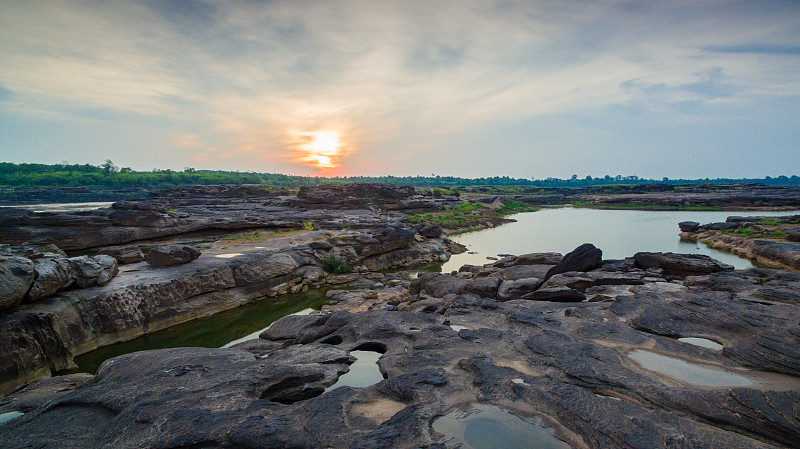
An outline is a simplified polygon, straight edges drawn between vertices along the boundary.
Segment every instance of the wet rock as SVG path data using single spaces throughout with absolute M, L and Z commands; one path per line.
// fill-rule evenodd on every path
M 52 295 L 58 291 L 71 285 L 74 281 L 70 269 L 70 264 L 67 258 L 56 256 L 38 258 L 33 260 L 36 275 L 33 283 L 28 293 L 28 301 L 37 301 Z
M 706 274 L 722 271 L 730 271 L 735 269 L 731 266 L 720 262 L 706 255 L 694 254 L 685 254 L 650 252 L 635 253 L 634 258 L 637 267 L 642 269 L 659 268 L 663 269 L 665 273 L 675 276 L 688 276 Z
M 683 232 L 695 232 L 699 229 L 700 225 L 700 223 L 692 221 L 685 221 L 679 223 L 679 227 L 682 233 Z
M 159 267 L 183 264 L 190 262 L 200 257 L 201 253 L 196 249 L 187 245 L 173 245 L 161 245 L 151 248 L 145 259 L 148 264 Z
M 30 259 L 16 256 L 0 256 L 0 310 L 11 308 L 18 306 L 22 301 L 33 283 L 35 276 L 34 264 Z
M 126 247 L 111 247 L 102 249 L 97 253 L 100 255 L 107 255 L 115 258 L 119 264 L 130 264 L 139 262 L 145 259 L 141 250 L 135 246 L 128 246 Z
M 597 267 L 602 258 L 602 251 L 591 244 L 586 243 L 581 245 L 571 252 L 564 256 L 562 260 L 557 265 L 553 267 L 545 274 L 544 279 L 546 281 L 551 277 L 557 274 L 573 271 L 588 271 Z

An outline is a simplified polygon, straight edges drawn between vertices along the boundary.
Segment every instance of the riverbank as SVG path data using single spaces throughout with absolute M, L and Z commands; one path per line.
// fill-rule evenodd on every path
M 780 217 L 748 216 L 730 216 L 725 222 L 711 223 L 701 225 L 695 222 L 685 222 L 681 224 L 681 237 L 701 242 L 711 248 L 729 252 L 738 256 L 752 260 L 766 267 L 800 271 L 800 214 Z

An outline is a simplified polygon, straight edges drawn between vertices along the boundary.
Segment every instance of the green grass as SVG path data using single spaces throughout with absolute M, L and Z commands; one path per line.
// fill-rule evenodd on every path
M 415 224 L 422 223 L 429 223 L 436 224 L 443 228 L 465 232 L 478 229 L 482 223 L 491 222 L 499 222 L 507 215 L 522 212 L 533 212 L 539 209 L 518 201 L 506 200 L 503 206 L 496 209 L 492 209 L 478 203 L 463 202 L 443 212 L 429 213 L 407 214 L 408 221 Z
M 769 218 L 763 218 L 759 220 L 759 224 L 769 226 L 774 226 L 779 224 L 781 223 L 777 220 Z
M 788 234 L 784 232 L 780 231 L 776 231 L 772 233 L 773 237 L 779 238 L 783 238 L 787 237 Z
M 734 234 L 739 235 L 750 236 L 753 234 L 754 230 L 753 228 L 748 228 L 744 227 L 746 228 L 741 228 L 734 230 L 726 230 L 721 232 L 724 234 Z
M 260 238 L 263 234 L 257 231 L 252 231 L 254 232 L 233 235 L 224 237 L 223 236 L 223 240 L 240 240 L 238 239 L 250 240 Z
M 308 231 L 313 231 L 315 228 L 315 226 L 313 222 L 308 222 L 304 221 L 302 224 L 302 229 Z
M 322 260 L 322 266 L 323 270 L 329 273 L 334 274 L 346 274 L 352 272 L 353 268 L 346 260 L 330 255 Z

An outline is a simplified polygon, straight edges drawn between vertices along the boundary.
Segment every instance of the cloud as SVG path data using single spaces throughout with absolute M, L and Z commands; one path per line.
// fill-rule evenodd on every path
M 751 57 L 795 55 L 796 23 L 781 2 L 753 7 L 733 1 L 713 2 L 574 2 L 459 0 L 384 2 L 345 0 L 339 2 L 225 1 L 113 2 L 52 0 L 39 2 L 9 1 L 0 17 L 0 51 L 6 56 L 0 68 L 0 84 L 14 91 L 15 102 L 3 104 L 17 114 L 58 116 L 62 120 L 74 120 L 74 110 L 123 112 L 83 114 L 83 119 L 118 117 L 136 124 L 154 116 L 168 146 L 197 151 L 193 160 L 215 167 L 308 173 L 316 169 L 296 156 L 301 136 L 327 130 L 338 132 L 348 148 L 336 157 L 345 170 L 370 169 L 377 173 L 414 170 L 419 157 L 449 146 L 461 134 L 514 122 L 620 105 L 658 112 L 673 104 L 672 113 L 688 113 L 687 104 L 711 105 L 723 101 L 757 101 L 760 96 L 800 95 L 797 61 L 760 61 L 756 65 Z M 787 44 L 746 44 L 773 41 Z

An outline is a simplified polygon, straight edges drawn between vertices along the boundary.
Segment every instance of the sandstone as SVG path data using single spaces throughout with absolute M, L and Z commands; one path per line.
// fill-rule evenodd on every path
M 52 295 L 58 291 L 71 285 L 74 281 L 70 269 L 70 264 L 67 258 L 58 256 L 56 257 L 42 257 L 33 260 L 34 268 L 36 273 L 34 281 L 28 293 L 28 299 L 31 301 L 36 301 Z
M 126 247 L 111 247 L 102 249 L 97 253 L 100 255 L 107 255 L 115 258 L 119 264 L 128 264 L 140 262 L 145 259 L 141 250 L 135 246 L 128 246 Z
M 22 301 L 33 283 L 35 276 L 35 271 L 33 262 L 29 259 L 23 257 L 13 256 L 0 256 L 0 310 L 11 308 L 18 306 Z
M 635 253 L 634 258 L 637 267 L 644 269 L 659 268 L 663 269 L 665 273 L 676 276 L 688 276 L 733 270 L 732 266 L 720 262 L 706 255 L 692 254 L 658 253 L 648 252 Z
M 585 243 L 563 257 L 563 259 L 555 266 L 548 270 L 543 279 L 547 280 L 554 275 L 571 271 L 588 271 L 598 266 L 602 257 L 602 251 L 591 244 Z
M 187 245 L 162 245 L 151 248 L 148 253 L 145 260 L 152 266 L 158 266 L 156 267 L 184 264 L 192 261 L 200 257 L 201 253 L 196 249 Z
M 84 256 L 75 257 L 67 259 L 71 278 L 79 288 L 85 288 L 97 285 L 103 285 L 107 284 L 117 275 L 119 271 L 116 260 L 112 256 L 99 255 L 94 257 Z

